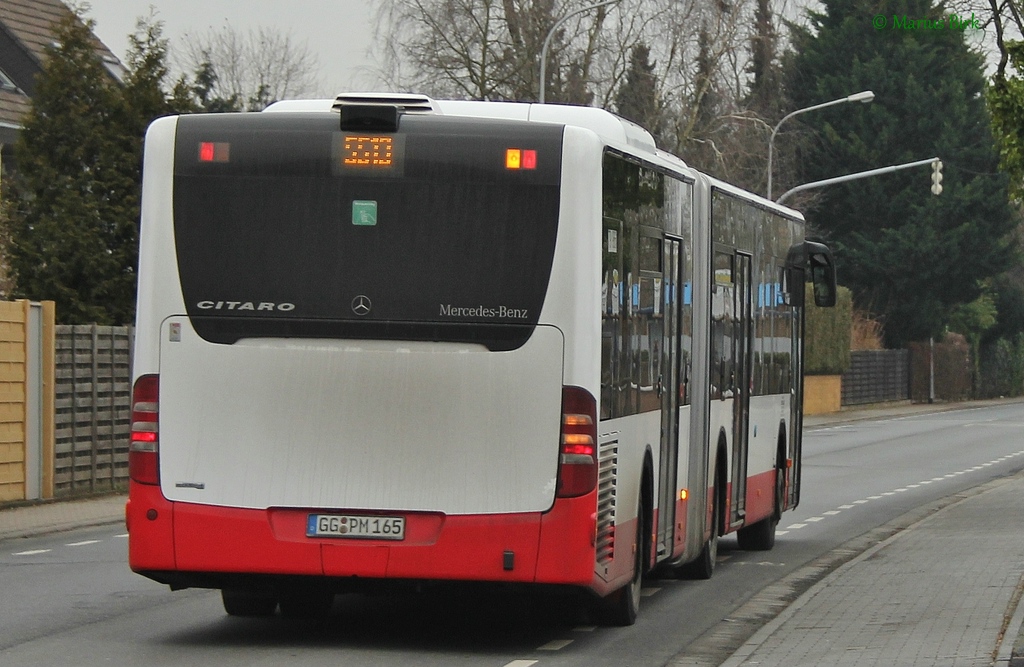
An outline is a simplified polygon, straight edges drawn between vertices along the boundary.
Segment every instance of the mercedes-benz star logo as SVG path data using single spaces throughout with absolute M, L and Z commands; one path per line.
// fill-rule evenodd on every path
M 366 295 L 357 295 L 351 303 L 351 308 L 354 313 L 359 316 L 363 316 L 369 313 L 372 307 L 372 302 Z

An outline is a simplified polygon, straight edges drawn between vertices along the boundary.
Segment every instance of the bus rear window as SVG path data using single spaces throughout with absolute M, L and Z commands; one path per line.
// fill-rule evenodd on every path
M 178 264 L 187 313 L 201 337 L 224 344 L 251 337 L 310 337 L 480 342 L 496 350 L 522 346 L 537 323 L 550 277 L 558 218 L 562 127 L 431 116 L 403 116 L 398 134 L 356 137 L 339 131 L 336 114 L 277 114 L 190 115 L 179 119 L 175 152 L 174 225 Z M 510 165 L 509 152 L 518 151 L 519 161 Z

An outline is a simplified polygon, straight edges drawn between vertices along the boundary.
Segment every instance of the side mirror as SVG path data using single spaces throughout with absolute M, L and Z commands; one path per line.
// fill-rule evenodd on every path
M 815 303 L 818 307 L 834 307 L 836 303 L 837 287 L 835 265 L 831 250 L 822 244 L 811 242 L 804 242 L 807 253 L 807 266 L 813 286 L 813 291 Z
M 785 279 L 788 285 L 784 285 L 784 291 L 789 294 L 789 306 L 803 306 L 803 283 L 808 277 L 812 283 L 815 304 L 819 307 L 835 307 L 837 288 L 834 258 L 830 249 L 823 244 L 808 241 L 792 246 L 787 256 Z

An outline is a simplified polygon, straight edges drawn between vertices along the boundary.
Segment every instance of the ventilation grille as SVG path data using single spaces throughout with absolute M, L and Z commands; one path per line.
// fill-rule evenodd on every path
M 598 490 L 597 529 L 597 563 L 606 563 L 614 559 L 615 542 L 616 499 L 618 452 L 618 440 L 602 444 L 600 451 Z
M 331 109 L 335 111 L 340 111 L 341 107 L 347 105 L 367 105 L 396 106 L 402 113 L 440 113 L 432 99 L 424 95 L 391 93 L 344 93 L 337 96 Z

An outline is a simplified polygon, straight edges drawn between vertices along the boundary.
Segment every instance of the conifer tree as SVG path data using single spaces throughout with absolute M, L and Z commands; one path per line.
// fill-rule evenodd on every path
M 810 29 L 794 29 L 794 53 L 787 66 L 788 92 L 795 110 L 870 89 L 877 95 L 872 105 L 843 104 L 801 116 L 818 138 L 802 150 L 800 181 L 779 186 L 778 193 L 796 184 L 937 156 L 944 162 L 942 196 L 932 196 L 927 167 L 821 189 L 822 204 L 807 215 L 836 249 L 841 282 L 852 289 L 858 306 L 884 315 L 887 345 L 896 347 L 940 333 L 956 305 L 970 303 L 979 296 L 984 279 L 1003 273 L 1015 257 L 1009 235 L 1015 223 L 1008 205 L 1006 177 L 999 173 L 984 97 L 983 57 L 968 47 L 962 30 L 894 30 L 893 15 L 918 20 L 944 20 L 946 10 L 925 0 L 823 0 L 823 11 L 810 13 Z M 878 15 L 889 19 L 881 30 L 872 21 Z
M 128 324 L 134 318 L 142 143 L 145 130 L 152 119 L 171 111 L 160 86 L 166 74 L 166 43 L 160 38 L 160 25 L 140 22 L 129 58 L 129 72 L 123 84 L 112 78 L 97 55 L 91 22 L 71 13 L 54 27 L 54 41 L 37 81 L 33 103 L 15 148 L 17 169 L 5 194 L 7 261 L 15 286 L 15 297 L 54 300 L 59 323 Z
M 632 48 L 630 55 L 630 62 L 625 81 L 616 94 L 616 110 L 619 115 L 640 125 L 656 136 L 660 130 L 660 105 L 657 95 L 658 88 L 654 64 L 650 62 L 650 49 L 646 44 L 640 43 Z
M 120 123 L 115 84 L 97 56 L 90 27 L 71 14 L 55 27 L 55 45 L 50 47 L 24 127 L 15 146 L 17 168 L 10 217 L 8 257 L 18 297 L 55 300 L 59 322 L 125 323 L 114 318 L 123 272 L 131 268 L 120 266 L 115 251 L 123 236 L 121 202 L 127 184 L 117 161 L 121 152 L 116 129 Z

